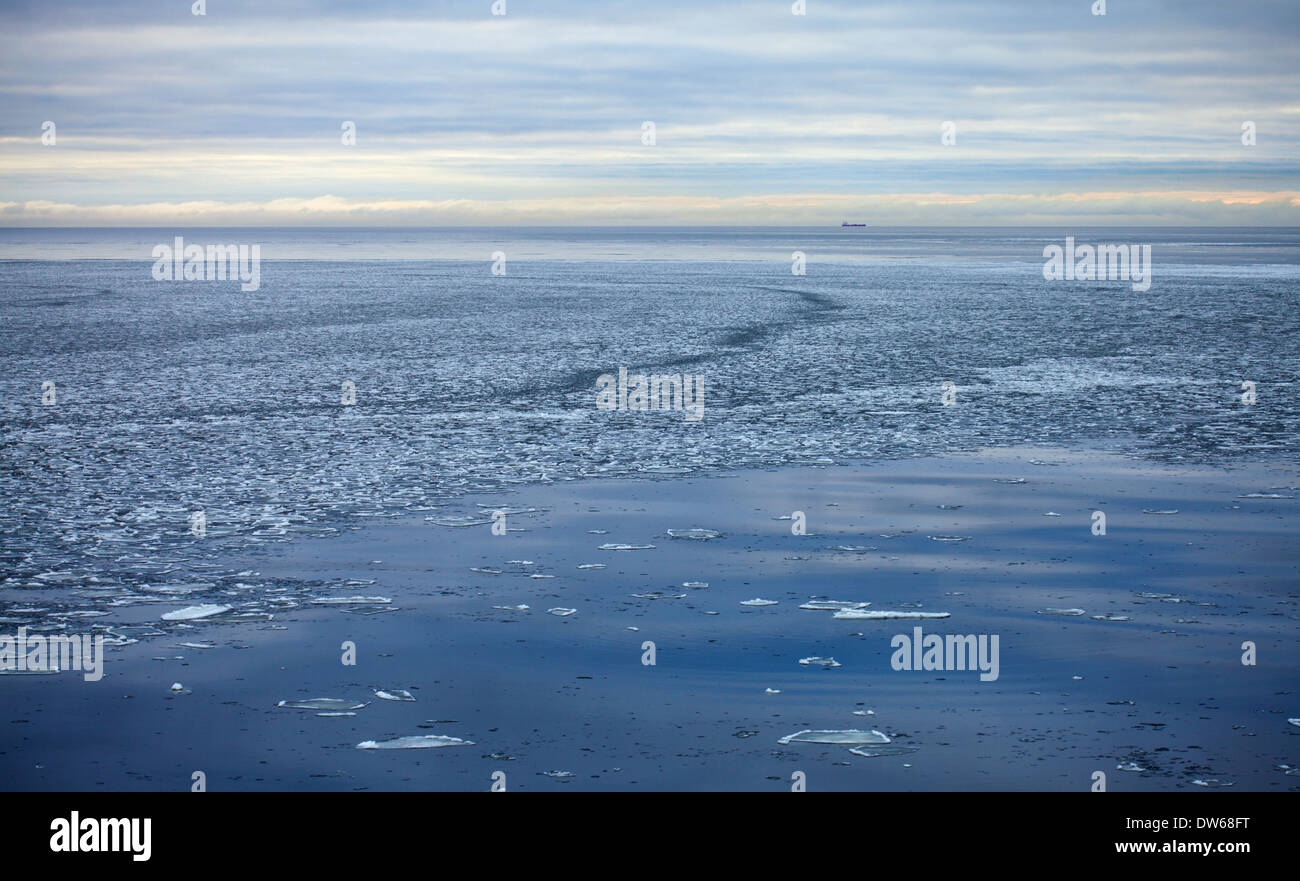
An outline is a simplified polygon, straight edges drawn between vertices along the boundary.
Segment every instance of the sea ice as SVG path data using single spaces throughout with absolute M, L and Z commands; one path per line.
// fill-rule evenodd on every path
M 695 540 L 707 540 L 719 537 L 721 533 L 715 530 L 700 528 L 693 528 L 691 529 L 668 529 L 667 533 L 670 537 L 675 538 Z
M 843 666 L 832 657 L 825 657 L 813 656 L 800 659 L 798 663 L 805 666 L 821 666 L 830 668 Z
M 367 741 L 357 744 L 356 749 L 376 749 L 380 750 L 434 748 L 451 746 L 474 745 L 472 741 L 463 740 L 459 738 L 441 735 L 419 735 L 400 737 L 392 740 L 377 742 L 373 740 Z
M 349 700 L 326 698 L 319 698 L 315 699 L 281 701 L 277 703 L 277 707 L 338 712 L 355 710 L 364 708 L 367 704 Z
M 882 620 L 905 619 L 934 619 L 951 617 L 949 612 L 930 612 L 879 610 L 868 610 L 847 608 L 834 612 L 833 618 L 843 620 Z
M 172 621 L 180 621 L 202 619 L 230 611 L 231 606 L 216 604 L 204 604 L 183 608 L 165 613 L 161 616 L 161 620 Z
M 799 742 L 829 744 L 888 744 L 893 741 L 884 734 L 876 730 L 865 731 L 854 729 L 844 730 L 805 730 L 780 738 L 777 743 L 786 744 L 794 742 Z
M 349 597 L 320 597 L 311 599 L 312 604 L 333 605 L 378 604 L 388 604 L 393 601 L 389 598 L 374 596 L 353 596 Z

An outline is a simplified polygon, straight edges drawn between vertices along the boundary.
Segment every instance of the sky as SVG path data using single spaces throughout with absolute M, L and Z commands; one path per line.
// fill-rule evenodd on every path
M 1222 2 L 1106 0 L 1106 15 L 1093 15 L 1093 0 L 903 0 L 887 3 L 806 0 L 806 14 L 795 16 L 790 0 L 505 1 L 505 15 L 492 15 L 493 0 L 402 2 L 395 0 L 205 0 L 205 15 L 193 15 L 192 0 L 0 0 L 0 226 L 836 225 L 844 220 L 884 226 L 1045 225 L 1300 225 L 1300 0 Z M 1255 144 L 1242 144 L 1246 122 L 1254 122 Z M 355 125 L 355 144 L 343 143 L 347 122 Z

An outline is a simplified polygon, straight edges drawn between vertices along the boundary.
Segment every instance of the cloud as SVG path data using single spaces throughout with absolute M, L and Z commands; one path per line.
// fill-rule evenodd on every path
M 1036 7 L 1009 1 L 928 0 L 886 5 L 811 0 L 807 16 L 792 16 L 787 2 L 578 3 L 508 0 L 508 15 L 494 18 L 488 2 L 211 2 L 205 17 L 172 0 L 128 0 L 110 5 L 73 0 L 64 4 L 16 3 L 1 8 L 0 191 L 28 217 L 43 216 L 33 205 L 72 205 L 58 216 L 127 217 L 216 204 L 231 223 L 262 222 L 270 205 L 338 196 L 353 207 L 330 211 L 362 221 L 397 214 L 562 220 L 664 216 L 654 199 L 681 206 L 683 224 L 696 217 L 726 217 L 737 223 L 791 222 L 772 207 L 800 192 L 799 210 L 823 220 L 847 201 L 899 225 L 947 207 L 949 223 L 995 223 L 1013 215 L 1013 199 L 1032 195 L 1037 211 L 1062 211 L 1066 192 L 1120 192 L 1101 215 L 1117 223 L 1178 216 L 1206 223 L 1295 222 L 1279 195 L 1300 189 L 1297 29 L 1300 23 L 1290 2 L 1113 4 L 1107 16 L 1091 16 L 1088 3 Z M 1140 193 L 1247 192 L 1247 201 L 1145 200 Z M 897 195 L 943 193 L 955 199 L 921 205 Z M 57 145 L 39 142 L 44 120 L 57 123 Z M 356 146 L 340 143 L 343 121 L 357 125 Z M 1256 123 L 1256 145 L 1241 144 L 1241 125 Z M 956 145 L 939 142 L 945 121 L 956 124 Z M 641 144 L 643 122 L 655 122 L 655 145 Z M 422 208 L 363 208 L 402 202 Z
M 1300 193 L 1156 191 L 1068 193 L 1049 195 L 998 193 L 977 195 L 948 193 L 844 194 L 780 194 L 726 198 L 679 196 L 627 197 L 623 196 L 499 200 L 356 200 L 327 195 L 311 198 L 284 198 L 261 202 L 203 201 L 97 205 L 45 202 L 0 202 L 0 226 L 301 226 L 658 225 L 822 225 L 848 218 L 877 225 L 1111 225 L 1120 223 L 1186 226 L 1224 223 L 1225 217 L 1242 225 L 1275 226 L 1300 225 Z

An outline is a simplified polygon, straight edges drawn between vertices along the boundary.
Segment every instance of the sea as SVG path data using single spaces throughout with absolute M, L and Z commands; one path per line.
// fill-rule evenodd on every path
M 907 229 L 765 228 L 332 228 L 0 229 L 0 589 L 0 622 L 58 629 L 70 625 L 68 603 L 42 601 L 51 588 L 78 588 L 77 610 L 89 614 L 152 596 L 191 596 L 235 577 L 221 561 L 263 546 L 351 530 L 372 519 L 437 514 L 465 495 L 590 477 L 656 480 L 778 466 L 865 463 L 999 447 L 1095 445 L 1149 460 L 1223 466 L 1295 460 L 1300 449 L 1300 237 L 1298 229 L 1126 228 Z M 249 292 L 236 280 L 157 280 L 154 250 L 179 236 L 188 244 L 258 245 L 261 283 Z M 1075 243 L 1151 246 L 1151 284 L 1143 291 L 1126 280 L 1046 279 L 1044 248 Z M 598 377 L 626 374 L 690 374 L 702 390 L 700 419 L 678 411 L 605 410 L 597 406 Z

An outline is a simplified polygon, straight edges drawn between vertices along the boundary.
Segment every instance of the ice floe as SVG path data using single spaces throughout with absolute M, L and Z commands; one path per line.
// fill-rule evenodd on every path
M 888 744 L 892 742 L 890 738 L 883 733 L 874 729 L 866 731 L 853 729 L 843 730 L 804 730 L 780 738 L 777 743 L 786 744 L 797 742 L 827 744 Z
M 172 621 L 181 621 L 202 619 L 230 611 L 232 607 L 228 605 L 216 604 L 200 604 L 202 605 L 191 606 L 165 613 L 161 616 L 161 620 Z
M 356 710 L 366 707 L 366 703 L 343 699 L 327 698 L 316 698 L 314 699 L 279 701 L 276 707 L 311 710 L 339 712 Z
M 348 605 L 389 604 L 393 601 L 389 598 L 378 596 L 352 596 L 348 597 L 318 597 L 311 600 L 311 604 L 326 605 Z
M 820 666 L 828 668 L 833 668 L 843 666 L 832 657 L 825 657 L 813 656 L 800 659 L 798 663 L 805 666 Z
M 708 540 L 720 537 L 721 533 L 714 530 L 702 528 L 692 528 L 690 529 L 668 529 L 667 534 L 672 538 L 678 539 L 701 540 Z
M 475 745 L 472 741 L 444 735 L 417 735 L 400 737 L 392 740 L 378 741 L 370 740 L 357 744 L 356 748 L 377 750 L 436 748 L 441 747 Z
M 847 609 L 841 609 L 833 614 L 833 618 L 843 620 L 883 620 L 906 619 L 937 619 L 950 617 L 950 612 L 925 612 L 915 611 Z
M 848 752 L 865 758 L 889 757 L 912 754 L 918 751 L 917 748 L 905 747 L 895 747 L 891 746 L 882 748 L 860 747 L 850 748 Z M 910 765 L 905 765 L 905 767 L 910 767 Z

